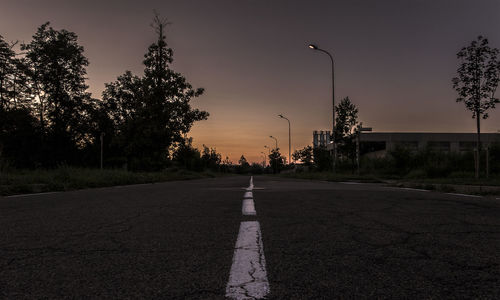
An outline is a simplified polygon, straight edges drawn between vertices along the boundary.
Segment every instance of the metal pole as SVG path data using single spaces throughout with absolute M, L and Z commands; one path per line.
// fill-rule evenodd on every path
M 269 137 L 273 139 L 274 139 L 276 144 L 275 150 L 276 149 L 278 149 L 278 145 L 277 138 L 276 138 L 272 136 Z
M 333 117 L 332 126 L 332 131 L 333 153 L 333 161 L 332 163 L 333 171 L 335 174 L 336 168 L 336 160 L 337 156 L 336 141 L 336 132 L 335 127 L 336 129 L 335 122 L 336 124 L 335 115 L 335 84 L 334 61 L 332 56 L 328 51 L 324 50 L 313 44 L 309 44 L 309 48 L 315 50 L 322 52 L 328 55 L 331 61 L 332 84 L 332 113 Z
M 105 133 L 103 131 L 100 136 L 101 151 L 100 152 L 100 168 L 102 171 L 103 167 L 103 141 Z
M 288 121 L 289 137 L 289 152 L 288 154 L 289 158 L 288 162 L 290 165 L 291 161 L 291 129 L 290 120 L 281 114 L 280 113 L 279 117 Z

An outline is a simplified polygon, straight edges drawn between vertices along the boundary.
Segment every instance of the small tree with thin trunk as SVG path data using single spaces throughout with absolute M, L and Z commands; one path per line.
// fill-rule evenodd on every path
M 470 45 L 461 49 L 457 54 L 457 58 L 462 62 L 457 70 L 458 76 L 452 79 L 453 87 L 458 93 L 458 97 L 455 102 L 464 102 L 467 109 L 472 111 L 472 118 L 476 118 L 477 134 L 477 158 L 475 164 L 475 177 L 479 178 L 480 155 L 481 151 L 480 126 L 480 120 L 488 118 L 488 110 L 495 107 L 496 104 L 500 102 L 498 98 L 494 97 L 499 82 L 500 64 L 498 58 L 499 50 L 496 48 L 490 48 L 486 38 L 479 36 L 476 40 L 472 41 Z

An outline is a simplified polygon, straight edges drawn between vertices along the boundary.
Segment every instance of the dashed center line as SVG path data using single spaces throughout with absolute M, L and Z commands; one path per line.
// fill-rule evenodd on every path
M 259 222 L 255 221 L 246 221 L 241 223 L 235 249 L 229 280 L 226 289 L 226 297 L 239 300 L 248 299 L 260 299 L 265 297 L 270 291 L 267 275 L 260 228 Z
M 243 200 L 242 213 L 244 215 L 256 215 L 256 212 L 254 203 L 253 199 L 245 199 Z
M 265 259 L 263 249 L 262 237 L 259 221 L 245 221 L 240 224 L 238 237 L 236 242 L 234 255 L 229 278 L 226 288 L 226 297 L 237 300 L 250 299 L 262 299 L 268 294 L 270 290 L 267 276 Z M 255 205 L 254 204 L 252 191 L 254 188 L 253 181 L 253 177 L 251 177 L 249 186 L 246 190 L 243 201 L 242 210 L 242 215 L 256 215 Z

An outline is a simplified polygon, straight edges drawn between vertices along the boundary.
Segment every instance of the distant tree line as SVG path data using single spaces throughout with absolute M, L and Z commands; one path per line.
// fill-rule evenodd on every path
M 207 119 L 209 113 L 191 108 L 190 101 L 203 94 L 203 88 L 196 89 L 179 73 L 172 70 L 173 52 L 167 45 L 164 32 L 167 22 L 156 16 L 153 23 L 157 38 L 149 47 L 143 61 L 144 71 L 142 75 L 135 75 L 128 71 L 118 77 L 116 81 L 106 84 L 101 100 L 92 98 L 86 83 L 88 61 L 75 33 L 65 30 L 55 30 L 48 22 L 40 26 L 30 42 L 21 44 L 19 54 L 14 51 L 16 43 L 9 43 L 0 35 L 0 166 L 9 165 L 18 168 L 50 168 L 60 165 L 99 166 L 100 139 L 104 140 L 105 166 L 126 167 L 131 170 L 159 170 L 175 162 L 186 163 L 186 148 L 192 143 L 186 137 L 194 122 Z M 210 168 L 220 164 L 220 155 L 205 147 L 201 163 Z

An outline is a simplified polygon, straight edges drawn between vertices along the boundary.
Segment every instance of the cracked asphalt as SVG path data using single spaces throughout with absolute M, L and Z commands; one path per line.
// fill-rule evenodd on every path
M 269 299 L 400 298 L 467 298 L 500 299 L 500 201 L 493 198 L 471 198 L 432 192 L 423 192 L 391 188 L 375 184 L 353 185 L 255 176 L 253 193 L 257 216 L 241 216 L 244 189 L 248 184 L 249 176 L 230 177 L 88 190 L 13 198 L 0 198 L 0 298 L 151 298 L 174 299 L 223 299 L 231 265 L 240 222 L 258 220 L 260 224 L 270 290 Z

